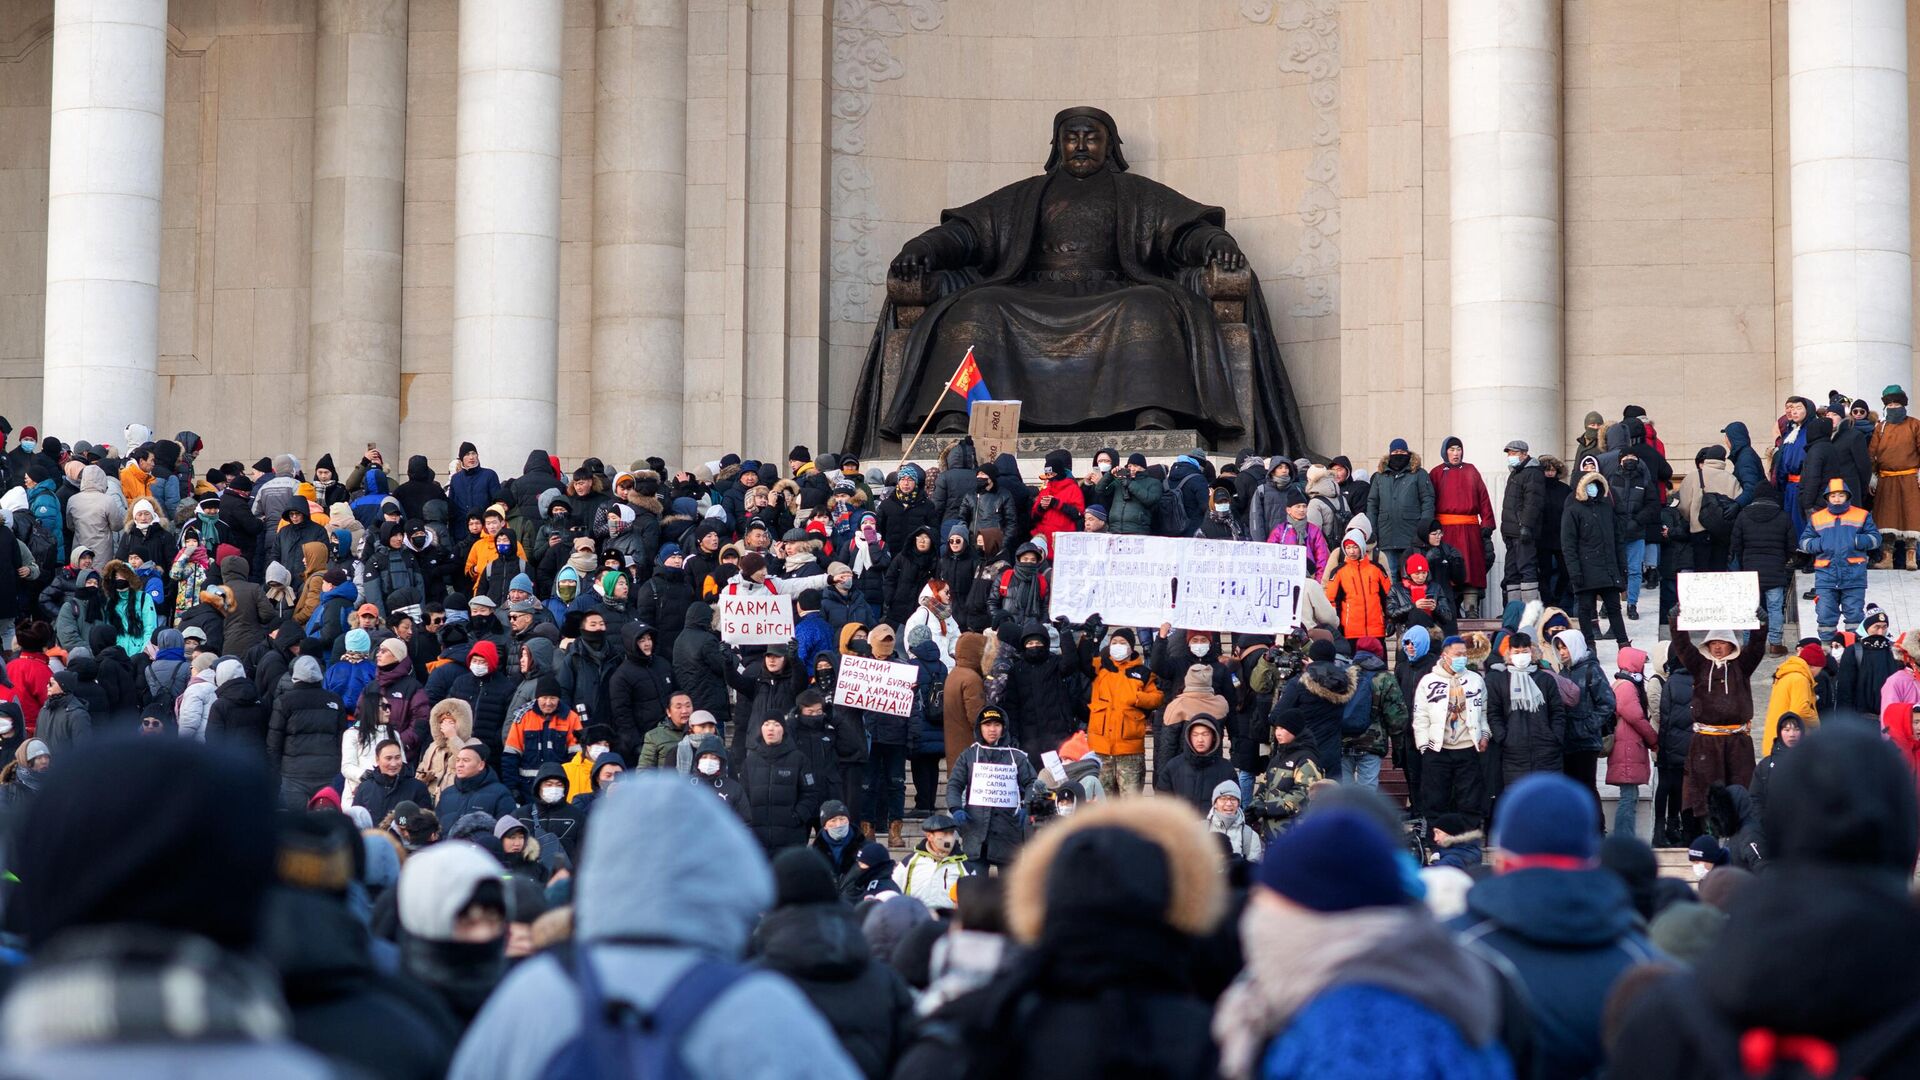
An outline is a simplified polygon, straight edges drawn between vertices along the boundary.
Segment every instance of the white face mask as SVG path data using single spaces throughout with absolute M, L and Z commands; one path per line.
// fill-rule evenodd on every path
M 1531 654 L 1522 654 L 1509 657 L 1509 664 L 1514 668 L 1523 671 L 1531 667 L 1533 660 Z
M 834 826 L 829 826 L 825 831 L 829 839 L 835 842 L 839 842 L 847 837 L 851 825 L 845 824 Z
M 1065 802 L 1057 805 L 1056 810 L 1057 816 L 1072 816 L 1076 808 L 1076 804 L 1071 802 Z
M 720 769 L 720 763 L 717 758 L 704 757 L 697 764 L 698 771 L 704 775 L 711 776 L 717 774 Z
M 1192 654 L 1197 657 L 1204 657 L 1210 652 L 1211 646 L 1210 642 L 1203 641 L 1191 643 L 1189 647 Z
M 1712 867 L 1710 864 L 1703 862 L 1691 862 L 1691 868 L 1695 879 L 1703 879 L 1711 871 Z
M 590 761 L 595 760 L 607 752 L 608 747 L 602 744 L 591 744 L 586 749 L 586 754 Z
M 1124 660 L 1130 656 L 1131 648 L 1126 642 L 1112 642 L 1108 648 L 1110 657 L 1116 661 Z
M 484 661 L 474 661 L 469 665 L 471 673 L 477 678 L 483 678 L 488 675 L 490 668 Z
M 548 804 L 558 804 L 565 796 L 565 787 L 558 785 L 547 785 L 542 787 L 539 794 L 541 802 Z

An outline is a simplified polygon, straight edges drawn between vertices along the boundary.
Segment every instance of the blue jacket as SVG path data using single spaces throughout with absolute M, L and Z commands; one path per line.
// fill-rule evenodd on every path
M 795 626 L 795 640 L 797 644 L 799 662 L 803 670 L 811 672 L 814 658 L 818 653 L 836 651 L 837 645 L 834 628 L 823 611 L 814 611 L 797 620 Z
M 1823 505 L 1809 516 L 1799 538 L 1799 550 L 1814 555 L 1815 587 L 1822 589 L 1866 588 L 1867 582 L 1868 554 L 1881 546 L 1880 533 L 1869 512 L 1859 506 L 1851 505 L 1837 515 L 1831 506 Z
M 919 668 L 913 711 L 908 724 L 908 750 L 910 754 L 943 755 L 946 749 L 943 711 L 929 711 L 928 706 L 934 693 L 943 688 L 948 672 L 946 665 L 940 661 L 938 647 L 929 640 L 910 650 L 910 657 L 896 659 L 911 659 Z
M 580 860 L 596 872 L 576 878 L 575 943 L 596 970 L 607 996 L 648 1011 L 699 960 L 740 961 L 752 928 L 773 900 L 772 877 L 760 847 L 732 809 L 670 769 L 637 772 L 598 796 Z M 787 977 L 757 970 L 738 980 L 707 1006 L 687 1030 L 688 1074 L 695 1079 L 804 1076 L 814 1080 L 858 1080 L 860 1073 L 818 1012 Z M 575 981 L 550 951 L 530 958 L 510 970 L 466 1032 L 448 1075 L 453 1080 L 540 1075 L 560 1047 L 579 1037 L 583 1014 Z
M 435 809 L 444 830 L 449 830 L 463 815 L 476 810 L 485 812 L 496 818 L 512 814 L 517 807 L 511 793 L 490 766 L 477 776 L 464 780 L 457 780 L 442 791 Z
M 1636 914 L 1624 883 L 1608 869 L 1571 871 L 1537 868 L 1516 871 L 1481 881 L 1467 894 L 1467 913 L 1450 923 L 1468 949 L 1498 954 L 1512 965 L 1532 1006 L 1533 1043 L 1539 1080 L 1572 1080 L 1593 1075 L 1605 1062 L 1600 1033 L 1603 1007 L 1617 977 L 1630 966 L 1664 958 L 1636 927 Z
M 1263 1080 L 1356 1080 L 1392 1076 L 1470 1080 L 1510 1080 L 1515 1073 L 1505 1050 L 1497 1041 L 1475 1048 L 1446 1017 L 1403 993 L 1364 984 L 1348 984 L 1323 991 L 1298 1012 L 1266 1049 L 1257 1074 Z
M 376 673 L 376 663 L 369 658 L 356 663 L 338 660 L 329 665 L 324 676 L 323 687 L 339 696 L 348 715 L 354 716 L 363 690 L 373 680 Z
M 502 488 L 497 474 L 491 469 L 482 466 L 471 470 L 458 470 L 449 478 L 448 491 L 452 506 L 451 524 L 460 526 L 468 513 L 483 509 L 501 496 Z
M 1721 430 L 1728 440 L 1730 462 L 1740 493 L 1735 501 L 1737 506 L 1744 507 L 1751 502 L 1763 487 L 1768 486 L 1764 468 L 1756 451 L 1752 447 L 1749 432 L 1744 422 L 1734 421 Z

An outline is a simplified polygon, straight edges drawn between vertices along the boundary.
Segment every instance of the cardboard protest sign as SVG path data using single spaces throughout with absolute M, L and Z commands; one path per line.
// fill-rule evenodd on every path
M 974 444 L 975 460 L 984 464 L 993 462 L 1000 453 L 1017 453 L 1017 439 L 1021 409 L 1021 401 L 982 400 L 971 404 L 969 419 L 969 432 Z
M 918 673 L 917 665 L 847 655 L 842 657 L 836 682 L 833 702 L 838 705 L 901 716 L 911 716 Z
M 1273 635 L 1292 631 L 1297 624 L 1299 592 L 1307 580 L 1305 549 L 1297 546 L 1218 540 L 1194 539 L 1182 541 L 1174 604 L 1168 621 L 1182 629 Z
M 972 767 L 966 800 L 966 806 L 1014 809 L 1021 803 L 1017 768 L 1014 764 L 976 761 Z
M 1182 542 L 1173 538 L 1102 533 L 1054 533 L 1054 561 L 1049 613 L 1080 623 L 1096 612 L 1110 626 L 1156 626 L 1165 621 L 1172 604 L 1173 588 Z
M 1751 629 L 1761 626 L 1758 610 L 1760 595 L 1756 571 L 1716 573 L 1681 573 L 1676 576 L 1679 604 L 1678 628 L 1682 630 Z
M 791 597 L 769 593 L 745 593 L 736 595 L 723 593 L 718 598 L 721 638 L 730 645 L 760 645 L 783 644 L 792 639 L 794 632 Z

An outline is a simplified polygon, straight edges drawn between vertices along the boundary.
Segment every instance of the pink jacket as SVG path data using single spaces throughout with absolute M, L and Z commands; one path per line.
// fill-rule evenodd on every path
M 1295 522 L 1287 520 L 1275 527 L 1265 540 L 1269 543 L 1302 546 L 1307 552 L 1309 576 L 1317 578 L 1324 572 L 1330 554 L 1328 542 L 1318 526 L 1309 521 Z
M 1650 754 L 1658 745 L 1658 736 L 1648 719 L 1641 700 L 1640 689 L 1635 680 L 1624 677 L 1628 673 L 1639 675 L 1643 673 L 1647 658 L 1645 651 L 1629 647 L 1619 650 L 1618 667 L 1623 674 L 1613 682 L 1617 718 L 1614 747 L 1608 758 L 1605 780 L 1610 784 L 1646 784 L 1651 779 Z

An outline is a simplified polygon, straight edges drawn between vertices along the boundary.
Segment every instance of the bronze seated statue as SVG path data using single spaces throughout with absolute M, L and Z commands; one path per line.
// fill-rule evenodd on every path
M 1038 432 L 1193 427 L 1207 440 L 1246 439 L 1263 452 L 1294 456 L 1307 452 L 1297 410 L 1256 278 L 1224 224 L 1224 213 L 1129 171 L 1113 121 L 1104 111 L 1081 106 L 1055 116 L 1053 150 L 1042 174 L 1008 185 L 967 206 L 943 211 L 940 224 L 909 241 L 889 267 L 886 302 L 862 371 L 845 444 L 850 452 L 867 452 L 880 437 L 904 440 L 931 418 L 932 430 L 965 430 L 966 400 L 942 391 L 970 347 L 992 396 L 1023 401 L 1021 427 Z

